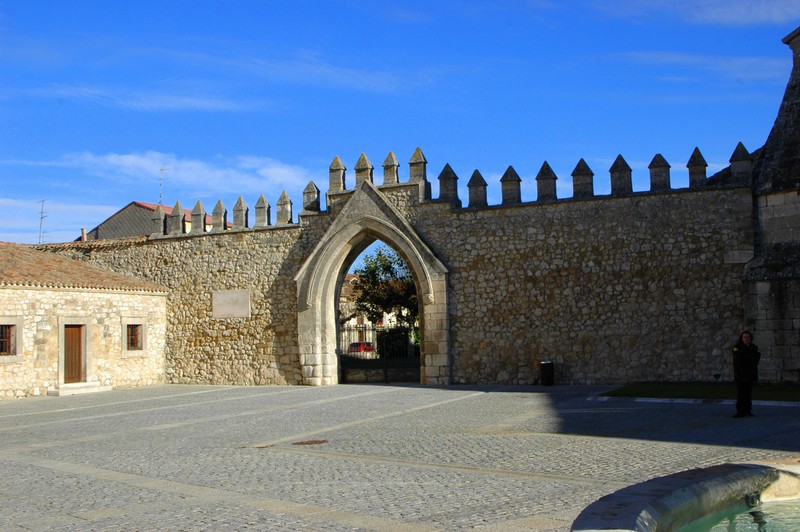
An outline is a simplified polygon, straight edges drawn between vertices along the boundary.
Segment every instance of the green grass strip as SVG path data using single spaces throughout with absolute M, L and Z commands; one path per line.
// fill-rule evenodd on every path
M 626 385 L 603 394 L 604 396 L 619 397 L 671 398 L 680 399 L 706 399 L 711 400 L 736 399 L 736 391 L 735 384 L 731 382 L 639 382 Z M 800 384 L 796 383 L 789 384 L 757 384 L 754 389 L 753 400 L 792 402 L 800 402 Z

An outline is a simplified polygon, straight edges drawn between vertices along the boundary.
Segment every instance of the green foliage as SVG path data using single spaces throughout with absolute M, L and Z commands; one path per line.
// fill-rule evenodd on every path
M 627 384 L 621 387 L 602 394 L 606 396 L 619 397 L 677 398 L 682 399 L 700 399 L 707 400 L 736 399 L 736 388 L 734 383 L 730 382 L 638 382 Z M 755 400 L 794 402 L 800 401 L 800 387 L 797 383 L 785 384 L 759 384 L 754 389 L 753 396 Z
M 392 250 L 385 246 L 379 246 L 374 254 L 368 254 L 363 257 L 363 266 L 353 271 L 359 276 L 354 285 L 357 294 L 356 305 L 356 310 L 364 313 L 371 322 L 376 323 L 382 320 L 384 314 L 395 314 L 399 322 L 413 328 L 418 319 L 418 304 L 415 285 L 409 269 L 403 260 Z

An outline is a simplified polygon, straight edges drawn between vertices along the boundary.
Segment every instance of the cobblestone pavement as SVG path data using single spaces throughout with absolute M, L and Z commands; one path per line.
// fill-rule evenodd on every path
M 634 483 L 696 467 L 795 456 L 800 438 L 800 409 L 789 405 L 757 405 L 756 418 L 732 419 L 733 405 L 591 400 L 603 387 L 447 387 L 344 385 L 325 387 L 246 387 L 170 385 L 63 397 L 44 397 L 0 402 L 0 530 L 448 530 L 481 527 L 491 530 L 567 530 L 582 509 L 600 497 Z

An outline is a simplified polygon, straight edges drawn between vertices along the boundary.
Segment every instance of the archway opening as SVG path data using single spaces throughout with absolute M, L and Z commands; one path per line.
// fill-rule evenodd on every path
M 337 330 L 337 349 L 340 383 L 376 383 L 421 382 L 420 334 L 419 319 L 421 311 L 417 295 L 417 283 L 411 269 L 398 251 L 382 240 L 376 239 L 368 245 L 348 266 L 336 300 Z
M 339 383 L 339 332 L 337 307 L 342 285 L 350 267 L 367 247 L 379 239 L 389 244 L 404 260 L 412 273 L 419 301 L 420 359 L 420 383 L 431 385 L 444 385 L 449 383 L 450 373 L 449 321 L 447 303 L 447 268 L 403 217 L 369 181 L 363 181 L 343 207 L 295 276 L 297 285 L 298 329 L 298 347 L 304 383 L 310 385 L 325 385 Z

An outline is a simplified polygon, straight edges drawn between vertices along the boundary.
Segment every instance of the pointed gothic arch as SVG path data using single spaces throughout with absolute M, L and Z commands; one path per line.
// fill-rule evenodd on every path
M 449 323 L 447 311 L 447 269 L 397 210 L 386 201 L 375 186 L 366 181 L 357 188 L 295 277 L 298 297 L 298 342 L 304 383 L 312 385 L 338 384 L 337 336 L 339 324 L 336 309 L 341 286 L 350 264 L 374 241 L 381 240 L 393 248 L 406 263 L 415 281 L 420 308 L 421 362 L 421 381 L 425 384 L 447 384 L 450 376 L 449 343 Z

